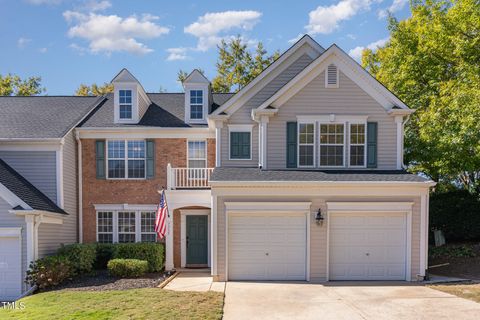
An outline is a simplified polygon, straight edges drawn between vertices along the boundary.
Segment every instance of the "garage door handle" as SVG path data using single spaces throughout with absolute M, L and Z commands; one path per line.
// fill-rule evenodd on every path
M 266 256 L 270 255 L 268 254 L 270 253 L 265 253 Z
M 367 253 L 366 252 L 366 256 L 369 256 L 371 254 Z

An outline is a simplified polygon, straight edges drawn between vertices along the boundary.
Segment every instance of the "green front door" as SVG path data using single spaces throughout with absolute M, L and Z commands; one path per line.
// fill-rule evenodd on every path
M 187 251 L 187 257 L 186 265 L 206 265 L 208 262 L 208 215 L 187 215 L 186 218 Z

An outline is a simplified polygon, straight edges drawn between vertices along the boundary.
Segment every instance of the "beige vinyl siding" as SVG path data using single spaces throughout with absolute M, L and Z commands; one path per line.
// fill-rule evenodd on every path
M 341 197 L 332 195 L 322 197 L 305 195 L 307 196 L 300 196 L 282 197 L 280 201 L 278 197 L 267 196 L 233 197 L 217 197 L 217 228 L 218 232 L 217 237 L 217 265 L 218 281 L 225 281 L 226 261 L 226 209 L 224 203 L 229 201 L 242 202 L 249 202 L 256 201 L 267 202 L 288 201 L 297 202 L 308 201 L 312 202 L 311 206 L 310 223 L 310 281 L 315 282 L 326 281 L 327 275 L 327 220 L 320 226 L 316 224 L 314 217 L 314 213 L 320 208 L 325 216 L 327 209 L 326 203 L 329 201 L 343 201 L 350 202 L 354 201 L 367 202 L 379 201 L 380 202 L 414 202 L 412 213 L 411 272 L 411 277 L 412 281 L 416 281 L 416 275 L 420 273 L 420 197 L 411 196 L 365 197 L 353 196 L 349 197 L 343 196 Z
M 286 121 L 297 121 L 297 115 L 368 115 L 368 121 L 378 122 L 378 143 L 377 148 L 378 154 L 377 169 L 396 169 L 396 125 L 393 117 L 389 116 L 383 107 L 344 74 L 340 70 L 339 75 L 339 88 L 325 88 L 325 73 L 323 72 L 284 104 L 280 106 L 278 114 L 270 118 L 267 128 L 267 169 L 278 169 L 286 167 Z M 318 131 L 315 136 L 317 141 L 316 156 L 318 160 Z
M 140 121 L 147 110 L 149 106 L 148 104 L 139 92 L 137 92 L 138 96 L 138 105 L 139 119 Z
M 25 217 L 19 217 L 7 211 L 14 209 L 4 200 L 4 199 L 0 197 L 0 227 L 21 227 L 22 229 L 21 237 L 22 263 L 22 274 L 24 275 L 27 270 L 28 266 L 27 259 L 27 252 L 26 229 Z M 25 292 L 26 286 L 23 282 L 22 286 L 22 290 Z
M 4 161 L 37 188 L 53 201 L 57 203 L 56 161 L 56 151 L 0 151 L 0 159 L 4 160 Z
M 64 217 L 64 221 L 62 225 L 52 224 L 41 224 L 39 228 L 38 241 L 39 257 L 54 253 L 58 247 L 62 244 L 74 243 L 78 241 L 78 232 L 77 228 L 78 224 L 78 206 L 77 179 L 77 150 L 75 136 L 72 130 L 65 138 L 65 143 L 63 146 L 63 174 L 64 210 L 69 214 Z
M 258 166 L 258 126 L 251 118 L 251 110 L 259 106 L 281 88 L 290 80 L 312 62 L 312 58 L 308 54 L 303 54 L 288 67 L 279 75 L 263 87 L 255 96 L 250 99 L 238 110 L 231 116 L 227 124 L 254 124 L 252 135 L 252 160 L 229 160 L 229 139 L 228 126 L 225 126 L 222 130 L 221 156 L 222 166 L 249 167 Z

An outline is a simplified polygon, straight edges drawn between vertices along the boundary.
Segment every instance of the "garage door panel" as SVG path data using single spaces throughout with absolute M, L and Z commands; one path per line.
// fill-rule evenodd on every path
M 229 279 L 234 280 L 305 280 L 306 274 L 306 215 L 292 214 L 264 215 L 258 214 L 234 214 L 229 217 L 229 238 L 228 267 Z
M 357 212 L 355 213 L 335 213 L 330 216 L 329 247 L 329 279 L 334 280 L 404 280 L 406 273 L 406 215 L 402 213 L 379 213 Z
M 21 293 L 22 288 L 21 269 L 21 243 L 19 237 L 0 237 L 0 301 L 6 301 L 17 298 Z

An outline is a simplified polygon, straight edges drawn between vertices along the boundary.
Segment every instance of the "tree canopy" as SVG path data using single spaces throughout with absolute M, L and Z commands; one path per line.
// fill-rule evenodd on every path
M 81 84 L 74 94 L 77 96 L 101 96 L 113 92 L 114 88 L 113 84 L 107 83 L 102 84 L 104 85 L 98 86 L 97 84 L 93 83 L 93 84 L 89 86 L 90 85 Z
M 480 35 L 480 2 L 476 0 L 412 0 L 411 5 L 412 17 L 398 22 L 393 16 L 389 17 L 390 40 L 375 52 L 368 49 L 363 52 L 361 64 L 409 106 L 417 110 L 411 117 L 407 125 L 406 140 L 406 157 L 410 170 L 422 173 L 441 183 L 442 187 L 462 187 L 474 193 L 480 193 Z
M 30 96 L 40 94 L 46 90 L 41 86 L 41 77 L 34 76 L 23 79 L 20 76 L 12 74 L 8 74 L 4 76 L 0 75 L 0 96 Z

